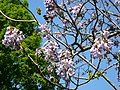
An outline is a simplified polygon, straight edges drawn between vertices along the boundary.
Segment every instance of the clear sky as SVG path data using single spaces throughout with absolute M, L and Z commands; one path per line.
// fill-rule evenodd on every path
M 97 80 L 93 80 L 87 84 L 84 85 L 79 88 L 78 90 L 113 90 L 113 89 L 104 79 L 100 78 L 98 79 L 100 80 L 95 79 Z M 39 7 L 42 9 L 42 13 L 46 12 L 45 11 L 45 9 L 43 3 L 44 0 L 29 0 L 29 8 L 34 14 L 40 23 L 44 24 L 45 22 L 42 16 L 44 15 L 41 15 L 41 16 L 36 13 L 36 8 L 40 8 Z M 116 79 L 116 73 L 114 73 L 114 69 L 111 69 L 111 72 L 109 69 L 110 73 L 108 73 L 108 76 L 111 78 L 108 78 L 112 81 L 114 81 L 112 82 L 118 86 L 118 83 Z M 118 89 L 119 90 L 120 90 L 120 88 Z

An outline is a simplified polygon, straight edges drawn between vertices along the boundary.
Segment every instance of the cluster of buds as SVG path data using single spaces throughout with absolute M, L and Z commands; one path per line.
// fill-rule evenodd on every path
M 93 41 L 95 42 L 90 50 L 91 53 L 94 58 L 98 58 L 96 57 L 102 58 L 105 53 L 108 52 L 112 49 L 111 48 L 112 43 L 108 38 L 108 34 L 110 33 L 106 30 L 105 29 L 102 33 L 102 37 L 101 38 L 97 38 Z M 106 51 L 107 52 L 105 52 L 105 51 Z
M 57 69 L 56 67 L 56 73 L 60 76 L 65 79 L 69 79 L 69 76 L 73 76 L 75 74 L 75 70 L 74 63 L 72 59 L 71 54 L 69 50 L 63 50 L 59 51 L 59 53 L 58 58 L 59 56 L 59 62 L 57 63 L 56 64 Z
M 48 22 L 52 21 L 53 19 L 56 15 L 56 13 L 57 9 L 55 4 L 53 0 L 45 0 L 46 10 L 46 15 L 44 15 L 45 20 Z
M 39 33 L 40 31 L 43 35 L 43 37 L 49 39 L 50 37 L 50 30 L 47 26 L 46 24 L 43 24 L 39 26 L 38 31 Z
M 75 6 L 71 8 L 70 7 L 70 11 L 73 15 L 74 13 L 75 15 L 84 11 L 85 9 L 86 8 L 82 7 L 82 4 L 79 4 Z
M 5 33 L 3 41 L 2 39 L 2 44 L 6 46 L 6 47 L 11 46 L 15 49 L 19 49 L 20 47 L 20 41 L 21 41 L 25 38 L 22 31 L 20 31 L 14 27 L 10 26 L 8 27 L 7 28 L 6 33 Z

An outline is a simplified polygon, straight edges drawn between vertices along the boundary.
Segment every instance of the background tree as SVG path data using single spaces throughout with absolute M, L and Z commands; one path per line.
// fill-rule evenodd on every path
M 39 73 L 39 71 L 33 63 L 28 56 L 28 55 L 35 59 L 35 50 L 40 46 L 41 40 L 40 34 L 37 34 L 35 30 L 37 23 L 26 9 L 25 7 L 29 8 L 28 7 L 28 3 L 27 0 L 22 0 L 20 1 L 24 4 L 23 5 L 17 0 L 0 0 L 0 42 L 1 40 L 0 45 L 0 89 L 3 90 L 18 90 L 16 89 L 25 90 L 37 90 L 39 86 L 40 87 L 41 87 L 45 90 L 48 88 L 53 90 L 54 86 L 44 80 Z M 18 48 L 16 49 L 11 48 L 13 47 L 7 47 L 1 43 L 5 36 L 6 35 L 4 35 L 7 30 L 7 26 L 9 28 L 16 28 L 23 32 L 25 39 L 24 41 L 20 43 L 22 48 L 22 49 L 19 50 Z M 37 59 L 36 62 L 38 62 L 41 67 L 42 73 L 43 71 L 43 75 L 47 75 L 48 73 L 44 67 L 49 64 L 47 62 L 43 62 L 43 59 L 41 58 Z

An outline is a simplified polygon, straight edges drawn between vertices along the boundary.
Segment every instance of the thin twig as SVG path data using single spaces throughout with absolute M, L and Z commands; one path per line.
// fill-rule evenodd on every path
M 101 72 L 104 73 L 108 70 L 114 66 L 115 66 L 119 63 L 117 62 L 118 63 L 114 63 L 106 68 L 107 69 L 105 69 Z
M 112 19 L 108 17 L 100 8 L 96 7 L 99 12 L 101 12 L 101 14 L 103 14 L 106 18 L 107 19 L 112 23 L 119 29 L 120 29 L 120 26 L 116 24 L 113 20 L 110 20 Z M 96 5 L 94 3 L 90 2 L 92 5 Z

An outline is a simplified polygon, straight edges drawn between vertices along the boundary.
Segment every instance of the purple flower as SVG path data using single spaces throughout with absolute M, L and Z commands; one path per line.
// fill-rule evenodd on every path
M 46 24 L 42 24 L 41 27 L 40 25 L 38 31 L 41 32 L 42 32 L 44 38 L 45 38 L 49 39 L 50 37 L 50 29 L 48 28 Z
M 53 1 L 54 0 L 45 0 L 46 10 L 46 15 L 44 15 L 45 20 L 48 22 L 52 21 L 53 19 L 56 15 L 57 9 Z
M 109 35 L 109 31 L 107 30 L 103 30 L 103 33 L 102 34 L 105 39 L 107 39 L 108 35 Z
M 20 46 L 20 41 L 21 41 L 25 38 L 22 32 L 23 31 L 20 31 L 14 27 L 9 26 L 8 28 L 7 26 L 7 30 L 4 36 L 4 39 L 2 40 L 2 44 L 6 46 L 6 47 L 11 46 L 15 49 L 19 49 L 20 48 L 19 44 Z
M 45 59 L 51 61 L 58 61 L 58 59 L 57 55 L 58 55 L 57 51 L 58 45 L 55 41 L 50 41 L 50 40 L 46 42 L 42 49 L 44 50 L 45 55 Z
M 57 63 L 56 64 L 57 69 L 56 67 L 56 73 L 60 76 L 65 79 L 68 79 L 70 77 L 68 76 L 73 76 L 75 73 L 74 62 L 72 60 L 71 54 L 69 50 L 67 50 L 63 49 L 65 50 L 60 50 L 59 53 L 58 58 L 59 56 L 59 62 Z
M 96 48 L 91 48 L 90 51 L 92 55 L 94 58 L 99 57 L 103 54 Z
M 69 77 L 69 76 L 73 76 L 75 74 L 75 70 L 74 63 L 72 59 L 72 56 L 70 51 L 66 49 L 60 49 L 58 44 L 54 41 L 50 40 L 49 40 L 46 42 L 45 43 L 42 48 L 42 50 L 45 56 L 45 60 L 49 61 L 49 63 L 50 61 L 52 65 L 56 67 L 56 70 L 55 68 L 57 75 L 58 75 L 63 78 L 66 79 L 70 78 Z M 39 55 L 37 56 L 41 55 L 41 51 L 40 49 L 36 49 L 36 55 Z
M 110 51 L 112 47 L 110 46 L 114 43 L 112 42 L 107 38 L 109 33 L 107 30 L 104 30 L 102 34 L 102 35 L 101 39 L 100 37 L 95 39 L 94 42 L 96 43 L 93 44 L 91 50 L 90 48 L 91 55 L 95 58 L 100 57 L 98 58 L 102 58 L 104 56 L 101 54 L 104 54 L 106 50 L 108 53 Z
M 71 8 L 70 8 L 70 12 L 74 14 L 77 14 L 83 12 L 85 9 L 84 7 L 82 7 L 82 4 L 79 4 Z M 81 12 L 80 11 L 81 10 Z M 82 8 L 82 9 L 81 8 Z

